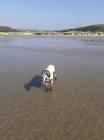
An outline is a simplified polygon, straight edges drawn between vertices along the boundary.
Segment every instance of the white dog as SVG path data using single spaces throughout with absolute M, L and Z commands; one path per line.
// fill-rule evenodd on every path
M 56 72 L 55 67 L 54 65 L 48 65 L 48 67 L 44 70 L 42 71 L 42 75 L 43 79 L 42 84 L 46 89 L 46 91 L 47 91 L 49 87 L 51 92 L 52 91 L 53 83 L 54 78 L 56 80 L 57 79 L 56 76 L 55 70 Z

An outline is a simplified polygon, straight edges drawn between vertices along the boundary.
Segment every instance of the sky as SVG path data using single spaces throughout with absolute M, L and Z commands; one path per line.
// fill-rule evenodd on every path
M 15 28 L 22 28 L 37 29 L 56 30 L 63 29 L 74 28 L 88 25 L 97 24 L 103 24 L 104 22 L 104 0 L 0 0 L 0 26 L 9 26 Z

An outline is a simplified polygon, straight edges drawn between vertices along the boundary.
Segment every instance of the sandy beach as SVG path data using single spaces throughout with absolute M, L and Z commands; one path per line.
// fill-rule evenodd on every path
M 0 140 L 103 140 L 104 138 L 104 37 L 40 37 L 24 36 L 0 36 Z M 41 76 L 40 78 L 41 71 L 49 64 L 53 64 L 56 66 L 56 70 L 58 79 L 54 84 L 52 92 L 46 92 L 41 89 Z

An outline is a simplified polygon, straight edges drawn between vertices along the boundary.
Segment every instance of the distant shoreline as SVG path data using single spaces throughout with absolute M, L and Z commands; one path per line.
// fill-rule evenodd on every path
M 104 24 L 96 24 L 94 25 L 93 25 L 82 27 L 70 29 L 62 30 L 56 30 L 52 31 L 48 30 L 37 30 L 21 29 L 15 29 L 10 27 L 4 26 L 0 26 L 0 35 L 25 35 L 40 36 L 104 36 Z
M 7 35 L 13 35 L 18 36 L 16 35 L 27 36 L 104 36 L 104 32 L 82 32 L 78 31 L 64 32 L 36 32 L 27 31 L 23 32 L 0 32 L 0 36 Z

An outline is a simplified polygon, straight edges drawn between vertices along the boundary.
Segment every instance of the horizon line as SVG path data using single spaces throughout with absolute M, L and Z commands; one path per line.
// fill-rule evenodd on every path
M 47 29 L 43 28 L 45 29 L 41 28 L 40 29 L 38 28 L 32 27 L 34 28 L 30 27 L 24 27 L 26 28 L 22 27 L 16 27 L 9 25 L 11 26 L 7 25 L 0 25 L 0 27 L 8 27 L 12 29 L 23 30 L 34 30 L 47 31 L 58 31 L 63 30 L 74 29 L 84 27 L 98 25 L 104 25 L 104 23 L 97 23 L 93 24 L 89 24 L 81 26 L 73 27 L 66 28 L 54 29 Z

